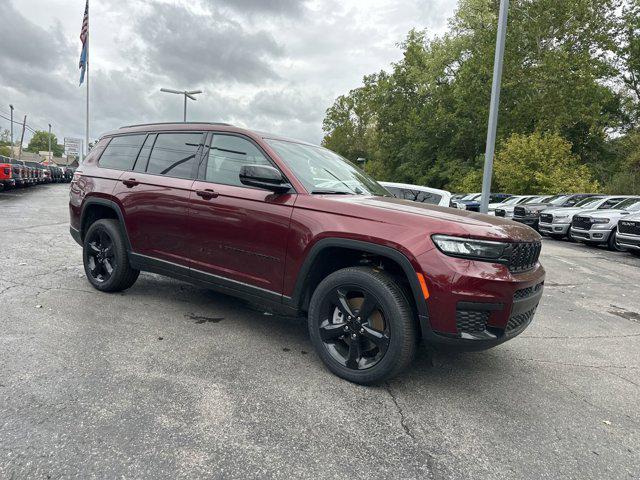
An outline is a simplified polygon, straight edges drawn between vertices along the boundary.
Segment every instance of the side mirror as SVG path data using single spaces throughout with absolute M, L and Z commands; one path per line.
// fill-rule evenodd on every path
M 278 193 L 286 193 L 293 187 L 285 179 L 280 171 L 273 166 L 261 165 L 242 165 L 239 176 L 240 182 L 244 185 L 265 189 Z

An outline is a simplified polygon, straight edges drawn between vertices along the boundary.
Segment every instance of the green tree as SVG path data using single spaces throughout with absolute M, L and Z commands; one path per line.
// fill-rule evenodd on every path
M 27 147 L 26 150 L 27 151 L 36 153 L 40 151 L 48 151 L 49 147 L 49 133 L 45 131 L 36 131 L 31 138 Z M 58 145 L 56 136 L 52 133 L 50 136 L 51 140 L 51 147 L 54 156 L 60 157 L 64 152 L 64 148 L 60 145 Z
M 0 155 L 8 157 L 12 156 L 11 155 L 11 151 L 9 146 L 3 145 L 1 146 L 0 147 Z
M 596 192 L 600 190 L 600 186 L 594 179 L 588 167 L 580 163 L 578 157 L 572 153 L 572 145 L 557 133 L 543 134 L 537 132 L 530 135 L 514 134 L 502 144 L 495 160 L 495 180 L 500 189 L 516 194 L 527 194 L 531 193 L 550 194 L 561 192 L 571 193 L 582 192 Z

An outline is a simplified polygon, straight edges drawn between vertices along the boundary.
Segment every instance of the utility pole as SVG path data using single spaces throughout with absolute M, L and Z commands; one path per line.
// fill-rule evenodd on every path
M 506 37 L 509 0 L 501 0 L 499 14 L 492 86 L 491 98 L 486 147 L 480 212 L 487 214 L 491 187 L 493 165 L 499 108 L 499 104 L 503 65 Z
M 22 129 L 21 138 L 19 148 L 19 160 L 22 160 L 21 155 L 22 157 L 22 152 L 24 136 L 26 124 L 26 120 L 27 116 L 25 113 L 24 117 Z
M 13 116 L 14 106 L 11 104 L 9 105 L 10 109 L 10 119 L 11 117 L 10 124 L 11 147 L 10 154 L 11 159 L 13 156 L 14 139 L 13 138 Z
M 48 131 L 48 144 L 49 160 L 51 163 L 53 155 L 51 149 L 51 125 L 49 122 L 48 126 L 49 130 Z
M 192 100 L 196 101 L 196 97 L 194 95 L 203 93 L 201 90 L 185 91 L 174 90 L 174 89 L 161 88 L 160 91 L 166 93 L 170 93 L 175 94 L 184 95 L 184 101 L 183 120 L 186 124 L 187 114 L 187 100 L 188 98 Z

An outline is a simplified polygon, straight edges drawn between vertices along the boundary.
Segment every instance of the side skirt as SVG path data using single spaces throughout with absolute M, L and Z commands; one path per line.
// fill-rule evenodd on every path
M 266 306 L 283 315 L 294 316 L 300 315 L 300 311 L 290 305 L 290 298 L 274 292 L 237 281 L 180 265 L 174 263 L 140 254 L 129 252 L 129 260 L 131 267 L 143 271 L 151 272 L 181 280 L 199 286 L 255 303 Z

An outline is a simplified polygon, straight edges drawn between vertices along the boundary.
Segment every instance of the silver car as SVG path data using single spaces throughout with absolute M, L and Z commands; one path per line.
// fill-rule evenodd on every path
M 519 205 L 534 204 L 542 203 L 551 198 L 551 195 L 545 195 L 541 196 L 534 196 L 523 202 L 517 205 L 507 205 L 503 207 L 497 208 L 494 213 L 495 216 L 512 219 L 514 215 L 514 211 L 515 207 Z
M 593 211 L 610 209 L 631 196 L 613 196 L 591 197 L 580 201 L 574 207 L 566 208 L 550 208 L 542 211 L 540 215 L 539 228 L 540 232 L 556 238 L 568 237 L 573 216 L 579 213 L 584 213 L 589 211 Z
M 619 219 L 617 227 L 617 243 L 619 247 L 623 248 L 636 255 L 640 256 L 640 213 L 635 213 Z
M 610 250 L 619 251 L 625 251 L 624 247 L 618 244 L 616 240 L 617 234 L 617 227 L 619 220 L 626 216 L 636 212 L 640 212 L 640 197 L 631 197 L 616 205 L 614 209 L 605 210 L 601 210 L 574 215 L 571 225 L 570 234 L 572 239 L 589 244 L 606 244 Z

